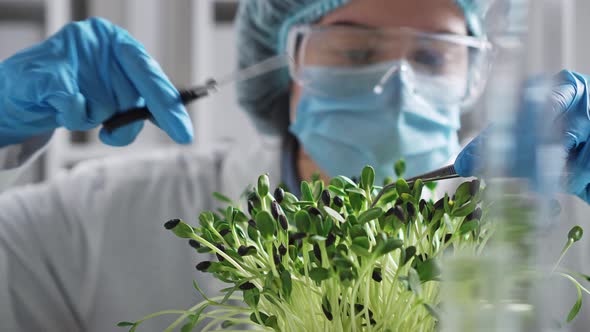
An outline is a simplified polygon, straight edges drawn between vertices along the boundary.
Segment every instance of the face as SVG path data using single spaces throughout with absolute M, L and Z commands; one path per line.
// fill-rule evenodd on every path
M 405 27 L 427 32 L 466 35 L 467 31 L 466 23 L 461 9 L 455 4 L 454 0 L 352 0 L 350 3 L 324 16 L 317 24 L 325 26 L 346 24 L 371 28 L 386 28 Z M 294 83 L 291 89 L 291 121 L 295 120 L 296 112 L 302 89 L 298 84 Z
M 352 0 L 350 3 L 326 15 L 316 24 L 322 26 L 334 26 L 341 25 L 361 27 L 372 29 L 397 28 L 408 28 L 424 32 L 463 35 L 467 35 L 467 25 L 462 11 L 453 0 Z M 298 170 L 303 179 L 308 178 L 318 170 L 322 179 L 327 180 L 327 176 L 316 164 L 303 148 L 298 153 Z M 303 89 L 295 82 L 291 86 L 290 114 L 291 122 L 294 122 L 297 116 L 296 112 Z M 359 39 L 352 36 L 344 36 L 340 42 L 345 43 L 351 43 L 351 39 L 356 44 Z M 453 56 L 453 58 L 468 59 L 464 53 L 461 57 Z M 465 59 L 463 66 L 467 67 Z M 331 38 L 332 42 L 338 38 Z

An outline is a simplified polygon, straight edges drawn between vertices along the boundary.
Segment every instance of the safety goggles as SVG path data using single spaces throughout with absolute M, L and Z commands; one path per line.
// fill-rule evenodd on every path
M 444 104 L 463 105 L 468 104 L 477 99 L 485 86 L 491 62 L 493 47 L 488 41 L 468 36 L 425 32 L 407 28 L 393 28 L 377 29 L 346 26 L 323 26 L 301 25 L 291 29 L 288 36 L 287 51 L 290 58 L 290 73 L 293 79 L 308 91 L 323 96 L 348 98 L 369 93 L 382 94 L 391 80 L 402 78 L 411 91 L 436 103 Z

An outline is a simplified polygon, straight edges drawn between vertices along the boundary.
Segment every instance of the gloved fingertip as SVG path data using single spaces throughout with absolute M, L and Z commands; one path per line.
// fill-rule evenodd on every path
M 472 167 L 469 166 L 470 163 L 466 160 L 465 155 L 466 154 L 460 154 L 457 158 L 454 163 L 454 168 L 457 174 L 462 177 L 468 177 L 473 176 L 472 171 Z
M 142 129 L 144 125 L 144 121 L 140 122 L 136 122 L 120 128 L 118 128 L 113 131 L 109 131 L 104 128 L 101 128 L 99 135 L 100 140 L 104 143 L 111 146 L 120 147 L 128 145 L 135 141 L 139 133 Z
M 186 110 L 183 105 L 179 105 L 177 108 L 170 111 L 168 116 L 163 120 L 161 116 L 156 118 L 159 125 L 174 141 L 180 144 L 191 144 L 194 138 L 194 131 L 192 122 Z
M 58 95 L 50 97 L 47 100 L 48 104 L 56 110 L 56 118 L 59 125 L 64 127 L 69 130 L 89 130 L 93 125 L 88 121 L 87 106 L 87 102 L 85 97 L 80 92 L 72 95 Z

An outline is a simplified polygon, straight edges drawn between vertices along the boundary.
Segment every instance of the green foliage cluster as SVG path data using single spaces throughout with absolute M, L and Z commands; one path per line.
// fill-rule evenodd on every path
M 166 331 L 180 327 L 182 332 L 191 331 L 201 324 L 202 331 L 237 331 L 246 327 L 258 330 L 279 331 L 436 331 L 440 317 L 441 256 L 466 252 L 479 254 L 494 233 L 494 224 L 486 221 L 486 207 L 481 205 L 484 187 L 478 179 L 462 183 L 451 196 L 447 194 L 437 200 L 425 199 L 429 190 L 421 180 L 409 184 L 402 178 L 403 162 L 394 167 L 401 177 L 394 182 L 376 186 L 374 170 L 368 166 L 364 168 L 358 182 L 343 176 L 335 177 L 327 184 L 318 179 L 301 183 L 301 198 L 280 187 L 271 192 L 268 175 L 260 175 L 256 188 L 247 195 L 247 209 L 241 210 L 229 199 L 217 192 L 213 196 L 229 205 L 225 210 L 200 213 L 198 225 L 194 226 L 177 219 L 168 221 L 164 226 L 180 238 L 188 239 L 191 247 L 213 259 L 202 261 L 195 266 L 198 271 L 210 274 L 228 284 L 220 296 L 209 298 L 195 281 L 194 287 L 206 299 L 188 310 L 159 312 L 134 322 L 120 322 L 119 326 L 127 326 L 133 331 L 146 319 L 165 314 L 179 314 L 178 318 Z M 581 229 L 570 233 L 571 240 L 581 238 Z

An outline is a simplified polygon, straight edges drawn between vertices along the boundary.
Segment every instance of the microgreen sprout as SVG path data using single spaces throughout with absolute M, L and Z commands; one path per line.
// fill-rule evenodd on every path
M 325 183 L 316 177 L 310 182 L 302 181 L 300 199 L 282 188 L 271 191 L 268 175 L 259 176 L 256 188 L 246 196 L 247 211 L 243 212 L 232 204 L 223 212 L 202 212 L 197 227 L 176 219 L 166 222 L 165 227 L 179 237 L 189 239 L 190 246 L 201 253 L 214 253 L 218 260 L 203 260 L 196 265 L 197 273 L 207 273 L 230 285 L 219 297 L 208 298 L 195 281 L 194 287 L 204 297 L 204 301 L 185 311 L 163 311 L 133 322 L 122 322 L 118 325 L 135 329 L 146 319 L 166 314 L 179 314 L 178 319 L 165 331 L 170 331 L 184 323 L 182 331 L 189 331 L 199 324 L 206 324 L 201 331 L 230 329 L 237 324 L 258 330 L 281 331 L 434 331 L 439 328 L 441 259 L 446 254 L 480 253 L 494 231 L 494 224 L 486 221 L 487 213 L 482 207 L 483 185 L 477 180 L 462 183 L 454 193 L 435 200 L 426 199 L 423 192 L 426 185 L 419 181 L 409 185 L 402 177 L 406 164 L 399 162 L 395 164 L 396 179 L 391 189 L 381 192 L 382 187 L 375 184 L 375 172 L 369 165 L 363 169 L 358 182 L 340 175 Z M 571 231 L 563 254 L 571 244 L 581 238 L 581 228 Z M 214 195 L 228 205 L 231 200 L 220 194 Z

